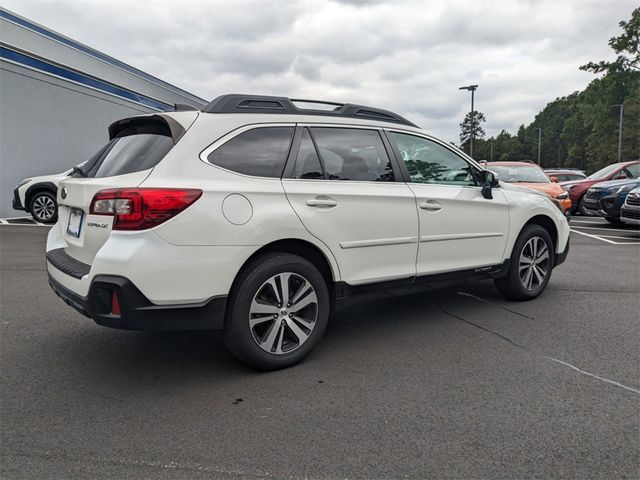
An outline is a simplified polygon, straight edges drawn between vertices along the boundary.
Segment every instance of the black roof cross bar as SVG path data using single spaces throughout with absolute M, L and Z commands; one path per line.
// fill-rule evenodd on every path
M 321 100 L 299 99 L 290 99 L 286 97 L 243 94 L 227 94 L 218 97 L 212 101 L 202 110 L 206 113 L 252 113 L 275 114 L 311 115 L 356 118 L 383 121 L 417 127 L 414 123 L 393 112 L 373 107 L 353 104 L 345 104 Z M 334 106 L 335 108 L 329 110 L 325 109 L 298 108 L 295 103 L 304 103 Z

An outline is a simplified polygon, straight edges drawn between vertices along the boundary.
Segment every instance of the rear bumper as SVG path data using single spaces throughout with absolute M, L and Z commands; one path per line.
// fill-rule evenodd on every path
M 173 305 L 156 305 L 150 302 L 131 281 L 123 277 L 106 275 L 97 275 L 91 283 L 88 296 L 84 297 L 63 286 L 49 274 L 49 283 L 54 292 L 66 303 L 97 323 L 107 327 L 130 330 L 210 330 L 223 328 L 226 305 L 226 296 L 213 297 L 201 303 Z M 115 291 L 120 307 L 120 315 L 113 315 L 112 310 L 112 296 Z

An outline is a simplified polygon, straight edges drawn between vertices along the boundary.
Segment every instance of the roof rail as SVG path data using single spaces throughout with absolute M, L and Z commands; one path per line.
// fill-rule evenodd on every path
M 312 115 L 358 118 L 383 121 L 417 127 L 414 123 L 395 113 L 377 108 L 353 104 L 345 104 L 320 100 L 298 99 L 290 99 L 286 97 L 242 94 L 226 94 L 216 98 L 207 105 L 202 111 L 206 113 L 252 113 L 275 114 Z M 335 106 L 330 110 L 299 108 L 293 103 L 303 103 Z

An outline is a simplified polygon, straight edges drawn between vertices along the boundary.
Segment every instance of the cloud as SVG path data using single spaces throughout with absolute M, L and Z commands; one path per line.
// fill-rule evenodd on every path
M 329 1 L 271 1 L 257 0 L 172 2 L 166 1 L 63 1 L 4 0 L 5 7 L 209 100 L 222 93 L 241 91 L 363 103 L 397 111 L 447 141 L 457 141 L 460 122 L 469 108 L 469 94 L 458 90 L 458 85 L 479 84 L 476 108 L 485 113 L 487 135 L 506 129 L 514 132 L 520 124 L 528 123 L 547 102 L 585 87 L 594 77 L 577 69 L 584 62 L 612 57 L 606 41 L 618 32 L 617 21 L 627 19 L 636 5 L 635 0 L 589 0 L 471 1 L 351 0 Z

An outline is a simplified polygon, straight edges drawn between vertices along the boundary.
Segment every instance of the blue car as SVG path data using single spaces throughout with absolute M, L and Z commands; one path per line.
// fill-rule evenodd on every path
M 635 188 L 640 187 L 640 178 L 634 179 L 615 180 L 598 183 L 588 189 L 584 197 L 584 206 L 587 214 L 601 216 L 612 223 L 622 223 L 620 219 L 620 210 L 629 192 Z

